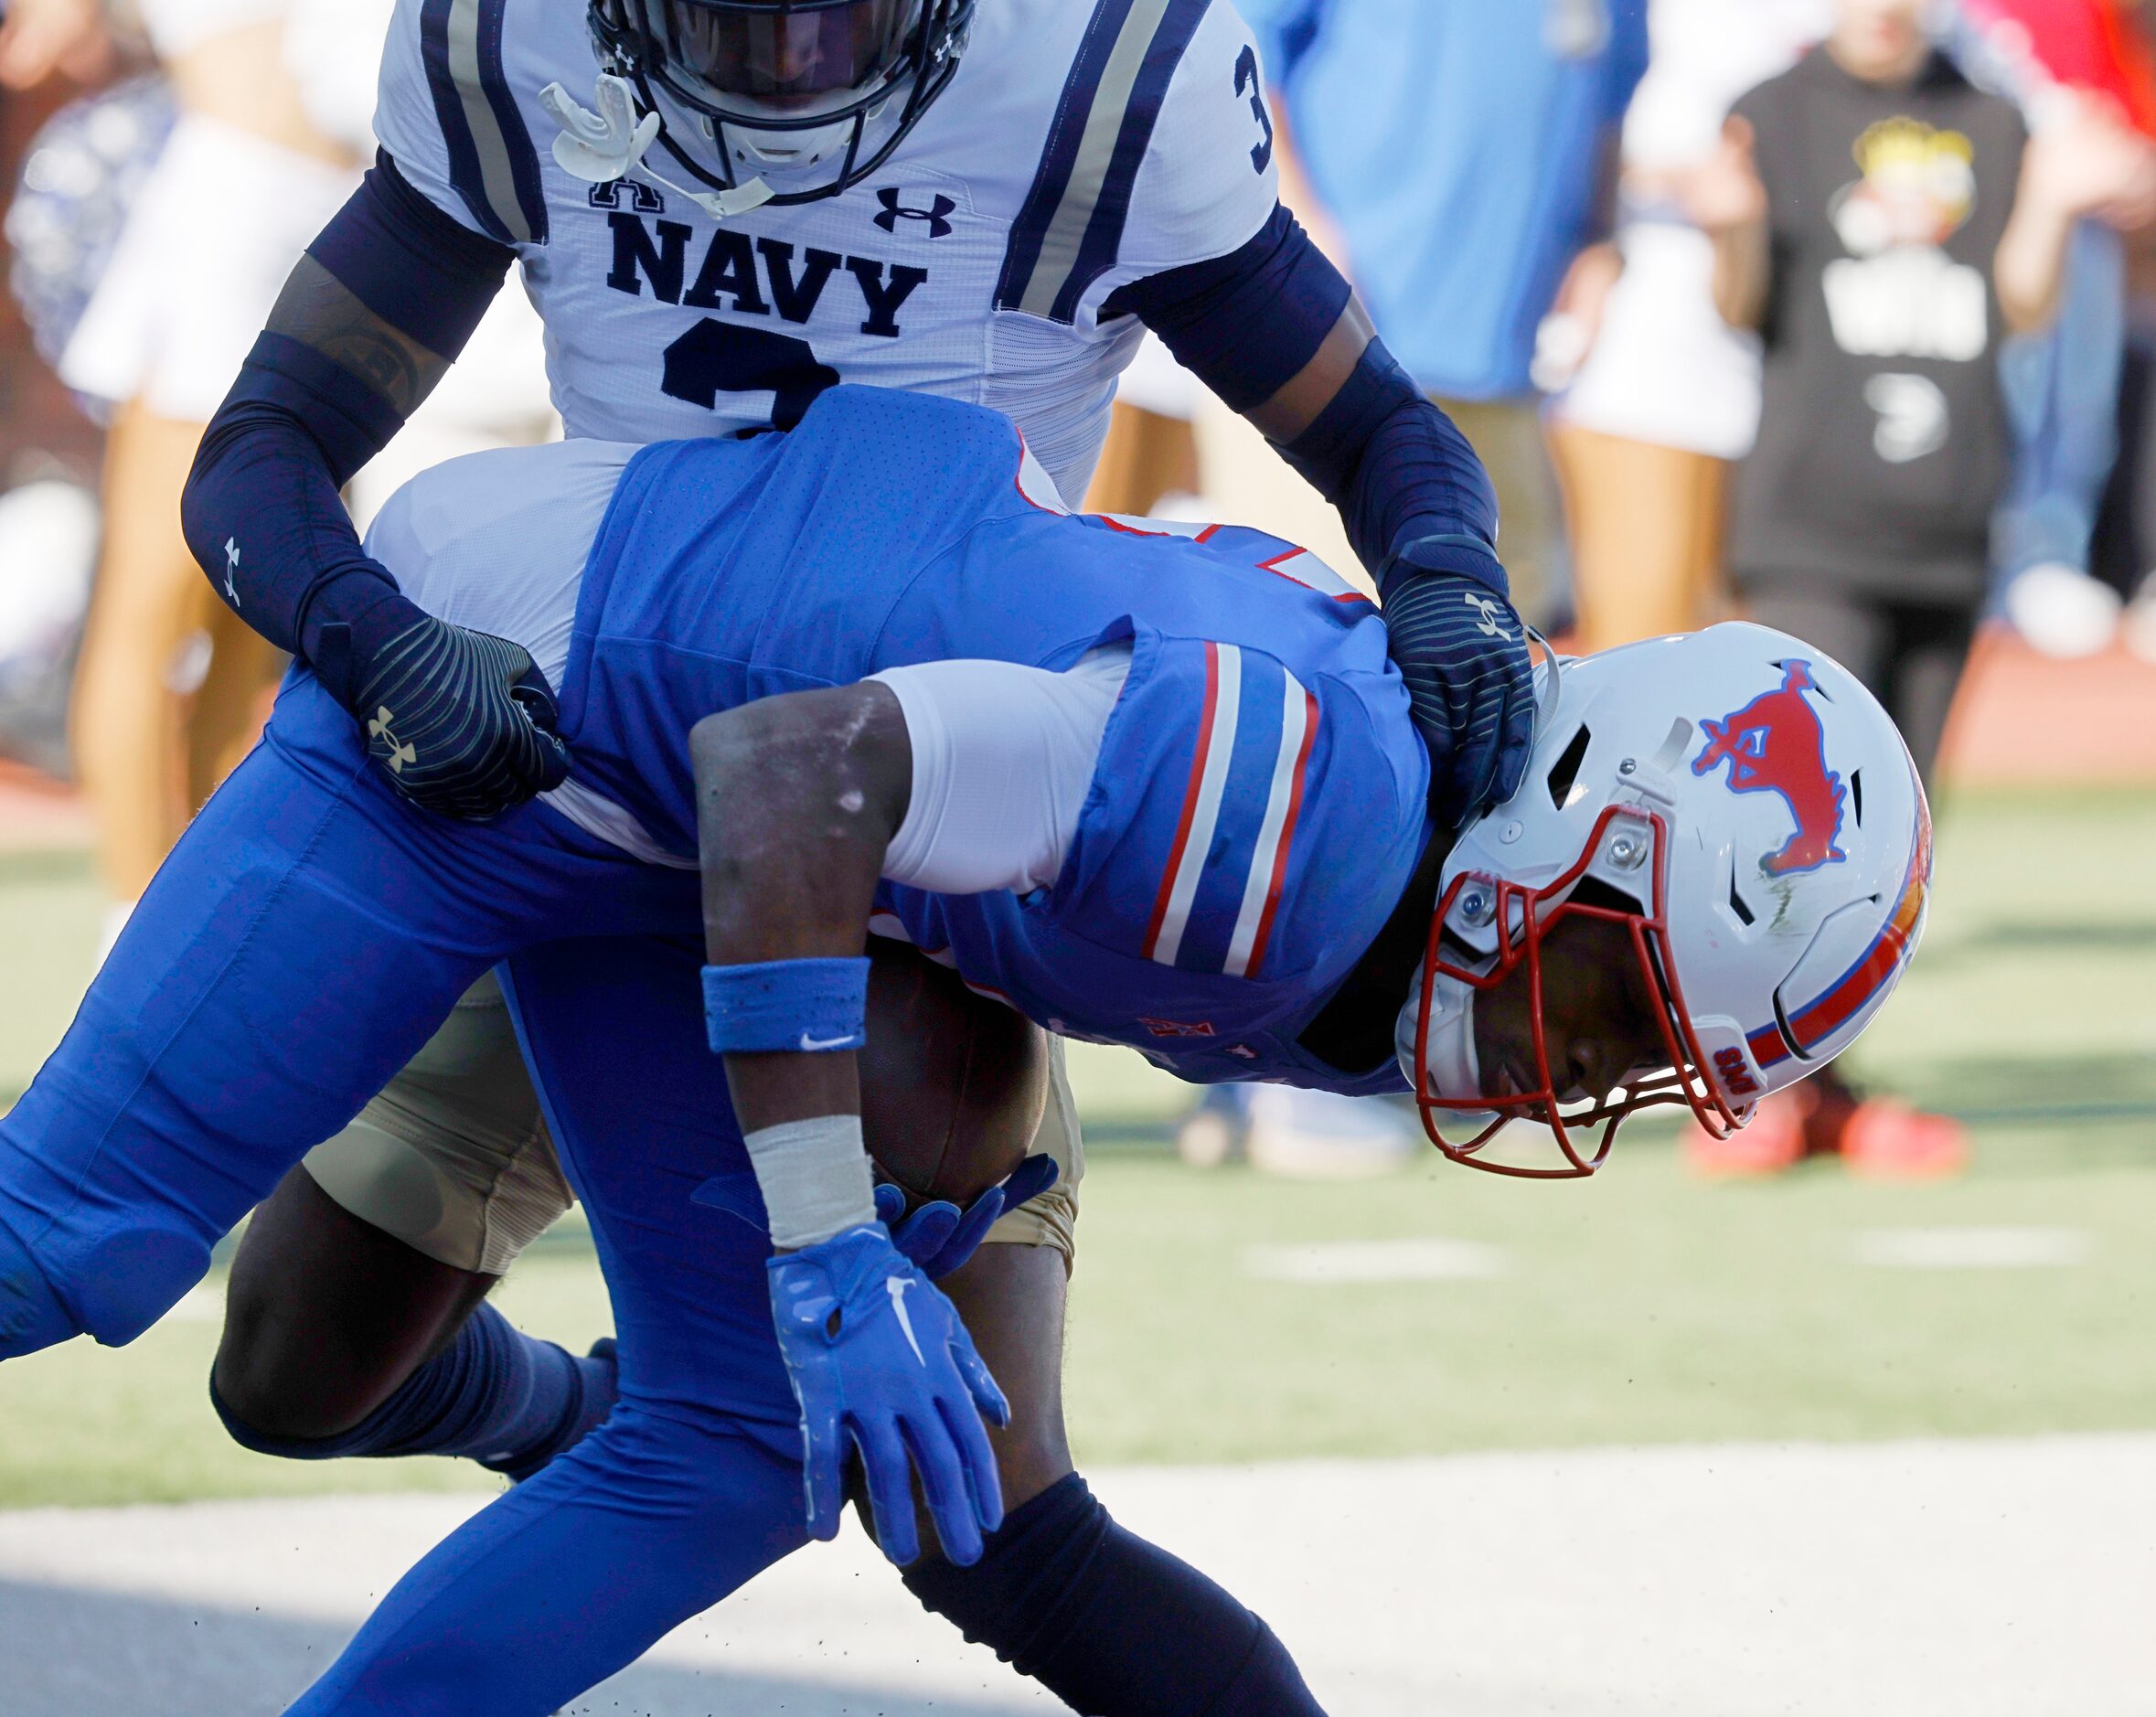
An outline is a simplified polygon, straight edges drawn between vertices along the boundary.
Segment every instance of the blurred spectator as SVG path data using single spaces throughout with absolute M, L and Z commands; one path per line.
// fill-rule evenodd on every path
M 223 399 L 299 255 L 358 182 L 358 165 L 371 155 L 374 82 L 391 0 L 145 0 L 141 11 L 178 116 L 144 177 L 103 156 L 125 120 L 140 134 L 159 87 L 128 85 L 85 105 L 80 126 L 49 128 L 51 194 L 33 166 L 9 224 L 19 249 L 16 284 L 48 332 L 61 379 L 83 399 L 111 412 L 103 482 L 103 544 L 74 691 L 70 734 L 75 766 L 96 815 L 101 864 L 115 899 L 107 943 L 192 812 L 251 742 L 280 657 L 216 597 L 180 537 L 178 498 L 204 426 Z M 429 464 L 478 448 L 559 432 L 548 400 L 537 318 L 520 294 L 502 293 L 453 373 L 389 452 L 356 477 L 350 494 L 362 522 L 398 483 Z M 35 76 L 90 56 L 99 11 L 76 0 L 15 0 L 0 38 L 0 75 Z M 97 239 L 81 192 L 91 167 L 105 190 L 125 197 L 116 239 Z M 63 261 L 39 272 L 40 242 Z
M 1738 101 L 1714 160 L 1688 187 L 1692 217 L 1716 237 L 1715 299 L 1732 325 L 1761 328 L 1766 349 L 1761 434 L 1737 481 L 1730 554 L 1732 578 L 1755 617 L 1819 645 L 1871 685 L 1900 724 L 1919 770 L 1928 778 L 1986 589 L 1990 517 L 2006 485 L 2011 447 L 1996 360 L 2004 331 L 2036 332 L 2056 315 L 2074 224 L 2087 215 L 2130 216 L 2146 180 L 2146 147 L 2119 123 L 2083 104 L 2029 141 L 2014 104 L 1975 89 L 1930 43 L 1922 0 L 1840 0 L 1826 47 Z M 1694 1138 L 1696 1160 L 1720 1169 L 1782 1168 L 1805 1154 L 1842 1154 L 1854 1167 L 1887 1173 L 1944 1172 L 1966 1157 L 1961 1128 L 1885 1099 L 1862 1099 L 1830 1069 L 1766 1105 L 1756 1125 L 1723 1145 Z
M 1570 521 L 1577 645 L 1586 652 L 1710 623 L 1720 602 L 1723 523 L 1728 469 L 1750 449 L 1758 421 L 1759 363 L 1755 337 L 1731 330 L 1714 309 L 1712 242 L 1685 218 L 1681 194 L 1689 175 L 1713 156 L 1730 103 L 1827 33 L 1830 0 L 1652 0 L 1650 66 L 1625 119 L 1617 242 L 1623 268 L 1603 307 L 1599 328 L 1581 326 L 1573 336 L 1588 353 L 1570 388 L 1553 405 L 1550 433 Z
M 1523 613 L 1545 614 L 1564 595 L 1561 508 L 1542 434 L 1533 374 L 1539 329 L 1554 308 L 1592 327 L 1617 261 L 1606 240 L 1617 125 L 1647 64 L 1646 0 L 1243 0 L 1242 9 L 1264 45 L 1280 132 L 1337 230 L 1335 259 L 1356 283 L 1388 347 L 1458 422 L 1489 469 L 1503 521 L 1500 548 Z
M 0 87 L 17 91 L 33 90 L 56 77 L 84 86 L 99 83 L 112 70 L 116 56 L 101 0 L 13 0 L 0 18 Z
M 178 103 L 179 120 L 132 204 L 124 227 L 59 362 L 62 379 L 80 393 L 112 406 L 103 478 L 104 539 L 76 685 L 70 733 L 78 773 L 96 815 L 101 866 L 117 902 L 107 928 L 116 930 L 190 815 L 254 737 L 261 698 L 279 667 L 274 651 L 214 599 L 180 536 L 177 500 L 203 427 L 224 396 L 294 260 L 356 182 L 355 158 L 311 119 L 285 60 L 285 0 L 144 0 L 142 19 Z M 80 0 L 13 0 L 9 27 L 36 43 L 60 39 L 80 22 Z
M 2143 225 L 2121 244 L 2101 229 L 2084 229 L 2079 244 L 2097 251 L 2102 271 L 2091 286 L 2080 281 L 2086 259 L 2076 256 L 2074 295 L 2100 294 L 2099 309 L 2125 326 L 2117 381 L 2116 453 L 2097 507 L 2087 565 L 2097 583 L 2049 584 L 2070 594 L 2082 616 L 2079 637 L 2062 640 L 2086 650 L 2107 641 L 2122 598 L 2127 603 L 2124 630 L 2129 645 L 2156 662 L 2156 232 Z M 2032 62 L 2047 78 L 2108 102 L 2144 136 L 2156 137 L 2156 59 L 2149 39 L 2149 8 L 2131 0 L 1962 0 L 1992 59 L 2011 70 Z M 2112 426 L 2086 389 L 2080 397 L 2060 400 L 2053 408 L 2054 432 L 2074 443 L 2088 441 Z M 2038 631 L 2031 624 L 2032 591 L 2008 585 L 2010 614 L 2026 634 Z M 2057 372 L 2075 373 L 2070 361 L 2059 360 Z
M 2097 512 L 2090 570 L 2127 600 L 2121 630 L 2127 645 L 2148 663 L 2156 664 L 2156 229 L 2143 229 L 2128 240 L 2127 330 L 2119 399 L 2118 456 Z
M 0 293 L 0 753 L 54 773 L 66 772 L 64 713 L 97 545 L 99 516 L 91 489 L 103 440 L 48 368 L 30 357 L 33 336 L 13 297 Z M 105 79 L 122 65 L 98 6 L 86 5 L 50 15 L 11 13 L 0 27 L 0 185 L 13 185 L 58 112 L 81 104 L 82 86 Z M 58 185 L 37 210 L 49 224 L 43 261 L 66 264 L 80 260 L 93 212 Z M 60 293 L 78 312 L 86 290 L 70 279 Z M 20 254 L 12 259 L 11 282 L 21 292 L 27 272 Z M 9 241 L 16 243 L 15 209 L 10 208 Z
M 2130 578 L 2114 585 L 2097 578 L 2093 539 L 2108 481 L 2118 464 L 2121 376 L 2126 358 L 2127 278 L 2125 250 L 2118 227 L 2143 224 L 2156 197 L 2156 148 L 2151 148 L 2140 194 L 2079 224 L 2074 236 L 2059 315 L 2050 330 L 2008 342 L 2001 359 L 2005 397 L 2017 443 L 2016 475 L 1995 530 L 1994 549 L 2007 615 L 2025 639 L 2044 653 L 2062 657 L 2092 654 L 2110 643 Z M 2013 96 L 2036 130 L 2073 123 L 2087 105 L 2145 137 L 2156 135 L 2156 71 L 2134 22 L 2118 0 L 1961 0 L 1948 40 L 1976 81 Z

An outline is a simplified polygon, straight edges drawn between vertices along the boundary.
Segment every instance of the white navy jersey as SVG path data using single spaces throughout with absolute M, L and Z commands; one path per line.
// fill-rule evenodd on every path
M 539 100 L 552 81 L 590 107 L 598 67 L 581 0 L 399 0 L 382 68 L 376 133 L 403 177 L 451 217 L 517 251 L 528 293 L 546 323 L 549 379 L 570 436 L 646 442 L 793 423 L 821 390 L 842 381 L 944 395 L 1009 413 L 1065 496 L 1083 496 L 1105 432 L 1115 380 L 1141 338 L 1136 317 L 1100 318 L 1108 295 L 1132 281 L 1233 252 L 1261 230 L 1277 203 L 1271 127 L 1252 36 L 1228 0 L 982 0 L 956 76 L 880 172 L 836 197 L 720 219 L 638 172 L 598 187 L 566 173 L 551 155 L 558 128 Z M 669 179 L 685 176 L 657 145 L 651 165 Z M 675 135 L 711 147 L 689 123 L 668 114 Z

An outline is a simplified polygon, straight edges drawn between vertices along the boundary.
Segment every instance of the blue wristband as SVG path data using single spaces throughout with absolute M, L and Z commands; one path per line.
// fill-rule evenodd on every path
M 835 1052 L 859 1049 L 866 1043 L 865 1020 L 870 961 L 865 957 L 798 959 L 729 965 L 705 965 L 702 971 L 709 1044 L 714 1052 Z

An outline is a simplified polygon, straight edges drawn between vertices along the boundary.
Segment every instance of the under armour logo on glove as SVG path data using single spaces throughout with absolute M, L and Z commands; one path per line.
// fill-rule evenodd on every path
M 928 237 L 938 240 L 948 235 L 954 229 L 947 218 L 958 207 L 953 199 L 941 194 L 933 195 L 929 208 L 902 207 L 900 189 L 883 187 L 876 193 L 882 210 L 873 217 L 874 224 L 888 233 L 895 234 L 900 219 L 926 221 L 929 225 Z
M 1381 582 L 1391 653 L 1409 692 L 1413 719 L 1432 756 L 1432 808 L 1450 827 L 1457 829 L 1484 807 L 1510 798 L 1522 779 L 1532 743 L 1535 703 L 1532 667 L 1523 624 L 1503 592 L 1504 572 L 1486 543 L 1459 538 L 1432 538 L 1407 544 L 1385 568 Z
M 372 658 L 356 703 L 375 712 L 364 721 L 368 752 L 403 797 L 429 811 L 467 821 L 486 822 L 565 781 L 570 772 L 569 751 L 553 731 L 556 717 L 552 691 L 526 650 L 510 641 L 425 616 L 389 641 Z
M 399 741 L 391 727 L 395 718 L 389 707 L 381 706 L 367 724 L 370 746 L 379 745 L 376 754 L 382 757 L 393 774 L 400 774 L 407 764 L 417 763 L 416 749 Z
M 1510 605 L 1499 600 L 1469 592 L 1464 596 L 1463 601 L 1478 613 L 1478 630 L 1487 635 L 1498 638 L 1510 638 L 1519 635 L 1505 628 L 1503 619 L 1510 614 Z

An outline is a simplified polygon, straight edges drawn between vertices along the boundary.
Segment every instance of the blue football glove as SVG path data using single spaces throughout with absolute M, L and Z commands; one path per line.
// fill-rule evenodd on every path
M 982 1556 L 983 1536 L 1000 1526 L 1003 1513 L 998 1468 L 981 1419 L 1008 1425 L 1009 1408 L 950 1302 L 896 1248 L 880 1222 L 856 1227 L 808 1248 L 774 1256 L 768 1264 L 778 1342 L 803 1418 L 806 1520 L 811 1537 L 830 1541 L 838 1532 L 843 1499 L 842 1469 L 849 1439 L 859 1451 L 881 1545 L 893 1562 L 904 1566 L 920 1554 L 910 1472 L 917 1467 L 946 1559 L 968 1566 Z
M 347 681 L 357 687 L 347 705 L 362 723 L 368 752 L 403 797 L 423 809 L 464 821 L 486 822 L 562 783 L 570 773 L 570 752 L 555 732 L 556 709 L 552 690 L 526 650 L 508 640 L 458 626 L 413 610 L 411 623 L 352 667 Z
M 891 1231 L 895 1248 L 935 1282 L 966 1264 L 999 1216 L 1051 1189 L 1059 1174 L 1052 1157 L 1030 1155 L 1006 1180 L 982 1193 L 962 1210 L 954 1202 L 939 1200 L 927 1202 L 907 1216 L 905 1191 L 888 1181 L 874 1188 L 876 1215 Z
M 1397 552 L 1380 578 L 1391 655 L 1407 686 L 1413 718 L 1432 756 L 1432 809 L 1456 829 L 1484 807 L 1508 800 L 1519 788 L 1532 750 L 1536 700 L 1525 628 L 1510 603 L 1504 571 L 1487 547 L 1472 538 L 1436 537 L 1413 541 Z

